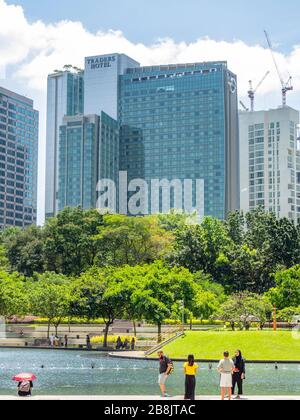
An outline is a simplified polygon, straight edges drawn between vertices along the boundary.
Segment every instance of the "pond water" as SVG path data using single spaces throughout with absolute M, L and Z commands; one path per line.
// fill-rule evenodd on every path
M 19 350 L 0 349 L 0 395 L 14 395 L 16 391 L 16 383 L 10 381 L 13 375 L 23 372 L 35 373 L 38 379 L 34 385 L 34 395 L 156 395 L 160 392 L 157 385 L 158 369 L 157 362 L 136 361 L 113 359 L 98 353 L 75 352 L 69 351 Z M 277 371 L 274 365 L 249 365 L 247 367 L 247 378 L 245 382 L 245 394 L 252 395 L 300 395 L 300 365 L 279 365 Z M 202 364 L 198 376 L 197 391 L 198 395 L 217 395 L 219 391 L 219 377 L 214 364 L 211 371 L 208 364 Z M 175 373 L 169 378 L 168 389 L 173 395 L 182 395 L 184 387 L 184 378 L 182 372 L 182 363 L 175 363 Z

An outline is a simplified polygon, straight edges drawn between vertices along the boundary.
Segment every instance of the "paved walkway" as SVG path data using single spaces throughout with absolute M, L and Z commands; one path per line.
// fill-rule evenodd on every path
M 89 401 L 93 400 L 104 401 L 149 401 L 184 401 L 182 396 L 164 399 L 156 395 L 157 396 L 34 396 L 30 398 L 20 398 L 12 396 L 0 396 L 0 400 L 4 400 L 15 401 L 17 400 L 30 401 L 48 400 L 53 401 L 65 400 L 76 401 Z M 264 397 L 258 396 L 250 396 L 248 397 L 244 397 L 244 400 L 250 400 L 273 401 L 300 401 L 300 397 L 294 396 L 268 396 Z M 217 396 L 204 396 L 202 397 L 197 397 L 197 400 L 202 401 L 219 401 L 221 397 Z
M 145 353 L 144 351 L 121 351 L 117 352 L 118 351 L 109 353 L 109 356 L 112 357 L 116 358 L 133 359 L 144 359 L 146 358 Z

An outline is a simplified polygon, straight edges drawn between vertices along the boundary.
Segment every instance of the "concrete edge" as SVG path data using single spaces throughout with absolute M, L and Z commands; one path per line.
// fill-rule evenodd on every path
M 291 365 L 296 364 L 300 364 L 300 360 L 293 361 L 293 360 L 289 361 L 279 360 L 246 360 L 245 359 L 246 363 L 253 364 L 286 364 Z M 135 360 L 156 361 L 156 358 L 147 357 L 147 356 L 142 357 L 136 356 L 124 356 L 112 353 L 108 353 L 110 358 L 120 359 L 131 360 Z M 220 360 L 212 359 L 196 359 L 197 364 L 198 363 L 219 363 Z M 177 362 L 186 362 L 186 359 L 180 358 L 172 358 L 172 361 Z

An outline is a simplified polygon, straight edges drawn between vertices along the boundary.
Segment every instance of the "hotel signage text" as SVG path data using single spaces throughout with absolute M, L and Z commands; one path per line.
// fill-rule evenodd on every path
M 116 63 L 116 56 L 105 56 L 107 57 L 103 57 L 89 58 L 87 60 L 87 64 L 90 68 L 92 70 L 100 69 L 105 68 L 110 68 L 115 61 Z

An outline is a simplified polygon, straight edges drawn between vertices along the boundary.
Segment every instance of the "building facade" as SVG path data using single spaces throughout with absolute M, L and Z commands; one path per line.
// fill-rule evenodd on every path
M 57 213 L 58 207 L 57 197 L 59 173 L 58 174 L 59 156 L 59 137 L 60 127 L 63 123 L 63 117 L 83 114 L 84 102 L 84 81 L 83 72 L 77 69 L 72 71 L 70 70 L 58 71 L 48 76 L 47 103 L 47 123 L 46 146 L 46 185 L 45 208 L 46 218 L 52 217 Z
M 116 182 L 119 194 L 116 199 L 118 212 L 130 214 L 128 206 L 121 205 L 120 190 L 129 186 L 138 178 L 150 184 L 154 180 L 179 181 L 183 183 L 188 179 L 193 183 L 192 208 L 197 208 L 197 182 L 201 180 L 203 188 L 203 214 L 224 219 L 229 211 L 239 209 L 239 148 L 237 86 L 236 76 L 228 70 L 226 62 L 197 63 L 147 67 L 140 67 L 139 63 L 123 54 L 86 57 L 84 73 L 59 72 L 49 76 L 48 85 L 46 214 L 50 218 L 66 205 L 94 206 L 96 193 L 91 193 L 89 180 L 87 185 L 82 181 L 84 177 L 82 162 L 97 176 L 97 180 L 110 179 Z M 158 199 L 148 195 L 149 213 L 164 210 L 160 190 Z M 111 126 L 120 133 L 117 143 L 115 135 L 102 135 L 103 126 Z M 127 177 L 121 188 L 116 180 L 118 171 L 127 172 Z M 170 208 L 177 208 L 174 193 L 170 198 Z M 88 143 L 93 150 L 98 147 L 98 152 L 92 155 L 85 149 Z M 74 85 L 79 83 L 82 89 L 77 89 L 80 95 L 74 95 Z M 185 208 L 186 196 L 182 196 L 180 208 Z M 71 188 L 71 174 L 73 170 L 75 177 Z M 90 135 L 90 141 L 85 131 L 89 125 Z M 85 185 L 88 190 L 84 199 Z M 75 166 L 71 171 L 71 160 Z
M 84 104 L 85 102 L 84 111 L 85 115 L 95 114 L 99 115 L 101 111 L 103 111 L 117 121 L 118 115 L 119 83 L 119 76 L 123 74 L 128 68 L 139 67 L 139 63 L 124 54 L 110 54 L 106 55 L 87 57 L 85 60 L 85 68 L 84 75 L 85 83 Z
M 272 212 L 278 217 L 286 217 L 295 222 L 300 218 L 300 185 L 299 181 L 300 165 L 300 158 L 297 143 L 297 128 L 299 124 L 299 112 L 289 107 L 282 107 L 274 110 L 253 112 L 240 112 L 240 136 L 241 150 L 240 157 L 241 167 L 240 171 L 241 187 L 241 210 L 250 211 L 259 206 L 263 207 L 268 211 Z
M 149 183 L 154 179 L 179 180 L 183 182 L 187 179 L 204 181 L 204 214 L 224 219 L 229 211 L 239 209 L 239 150 L 237 88 L 236 76 L 229 71 L 225 62 L 216 62 L 146 67 L 129 69 L 120 78 L 119 122 L 120 126 L 120 169 L 128 172 L 128 182 L 136 178 L 143 178 Z M 195 187 L 192 206 L 196 208 Z M 162 208 L 161 201 L 158 208 Z
M 0 86 L 0 229 L 11 226 L 23 228 L 36 223 L 37 211 L 37 186 L 38 162 L 39 113 L 34 108 L 34 104 L 32 100 L 3 88 Z
M 58 212 L 67 206 L 72 207 L 80 206 L 85 209 L 95 208 L 97 199 L 98 198 L 96 193 L 98 180 L 106 178 L 116 180 L 118 172 L 118 159 L 119 135 L 117 122 L 103 112 L 99 115 L 64 117 L 63 124 L 60 128 L 59 153 L 59 185 L 57 197 L 58 199 Z

